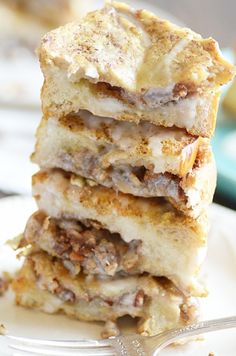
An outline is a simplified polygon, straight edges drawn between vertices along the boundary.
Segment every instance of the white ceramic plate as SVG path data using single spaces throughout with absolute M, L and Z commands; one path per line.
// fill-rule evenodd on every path
M 210 210 L 212 225 L 209 241 L 209 251 L 204 269 L 204 273 L 206 278 L 209 289 L 209 297 L 202 302 L 202 319 L 216 318 L 225 316 L 236 315 L 236 242 L 235 238 L 236 224 L 236 213 L 230 210 L 217 205 L 213 205 Z M 13 297 L 10 291 L 5 296 L 0 298 L 0 322 L 4 323 L 13 334 L 46 338 L 98 338 L 101 328 L 100 323 L 90 323 L 82 322 L 70 319 L 62 315 L 48 315 L 38 312 L 14 306 Z M 14 254 L 9 247 L 4 245 L 5 241 L 13 237 L 23 230 L 26 221 L 28 217 L 35 209 L 35 205 L 32 199 L 28 198 L 13 197 L 0 200 L 0 269 L 12 271 L 19 266 L 20 262 L 16 260 Z M 170 349 L 162 352 L 160 356 L 208 356 L 209 352 L 214 352 L 215 356 L 236 356 L 236 330 L 228 330 L 223 332 L 219 332 L 207 335 L 203 341 L 194 342 L 186 346 Z M 4 339 L 0 339 L 0 356 L 8 355 L 7 349 L 4 345 Z

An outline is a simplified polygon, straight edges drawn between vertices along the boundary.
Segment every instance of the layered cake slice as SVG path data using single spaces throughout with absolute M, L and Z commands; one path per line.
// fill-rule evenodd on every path
M 49 216 L 58 219 L 69 219 L 78 220 L 96 227 L 116 234 L 132 249 L 135 241 L 137 245 L 138 263 L 136 267 L 139 273 L 147 272 L 155 276 L 163 276 L 168 278 L 179 288 L 186 293 L 192 293 L 200 296 L 203 292 L 197 281 L 197 276 L 206 251 L 206 240 L 208 229 L 208 222 L 206 214 L 202 215 L 197 219 L 193 219 L 180 213 L 161 198 L 148 199 L 115 192 L 114 190 L 97 185 L 93 186 L 85 180 L 60 170 L 50 170 L 37 173 L 33 178 L 33 193 L 39 208 Z
M 138 124 L 127 122 L 122 122 L 108 118 L 95 117 L 88 112 L 81 111 L 77 114 L 71 115 L 58 119 L 54 118 L 43 119 L 37 133 L 36 149 L 33 155 L 33 161 L 43 168 L 60 168 L 91 180 L 97 183 L 121 192 L 144 197 L 165 197 L 179 210 L 193 217 L 198 217 L 212 201 L 216 182 L 216 171 L 214 159 L 207 139 L 191 136 L 184 131 L 176 128 L 164 128 L 145 122 Z
M 61 117 L 66 114 L 84 109 L 91 111 L 95 115 L 123 120 L 138 122 L 142 120 L 167 127 L 176 126 L 186 129 L 194 135 L 211 137 L 215 127 L 215 122 L 220 86 L 229 81 L 234 73 L 234 68 L 222 57 L 217 44 L 212 38 L 204 39 L 199 35 L 188 29 L 178 27 L 144 10 L 135 11 L 123 3 L 109 2 L 104 8 L 88 14 L 83 20 L 74 22 L 50 32 L 42 40 L 41 45 L 38 51 L 45 80 L 42 92 L 42 104 L 44 115 Z
M 161 278 L 154 278 L 148 275 L 140 276 L 123 276 L 109 277 L 105 279 L 81 274 L 78 276 L 72 276 L 60 261 L 44 252 L 32 252 L 26 259 L 23 267 L 18 274 L 13 284 L 13 288 L 16 295 L 16 303 L 26 307 L 38 309 L 48 313 L 64 312 L 66 314 L 85 321 L 102 321 L 106 322 L 106 327 L 103 333 L 103 337 L 118 335 L 119 331 L 115 323 L 117 319 L 123 316 L 128 315 L 139 320 L 137 330 L 140 333 L 150 336 L 162 331 L 178 326 L 183 326 L 196 318 L 196 305 L 194 299 L 185 296 L 171 284 L 168 280 Z

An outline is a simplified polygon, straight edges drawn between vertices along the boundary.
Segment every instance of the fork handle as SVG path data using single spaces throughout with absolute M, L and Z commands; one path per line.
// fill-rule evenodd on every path
M 154 356 L 160 351 L 167 346 L 174 342 L 190 336 L 196 336 L 201 334 L 215 331 L 220 330 L 232 328 L 236 327 L 236 316 L 231 316 L 233 317 L 228 317 L 217 319 L 206 321 L 199 322 L 182 328 L 179 328 L 164 332 L 158 336 L 152 337 L 154 345 L 155 337 L 160 343 L 158 347 L 155 351 L 153 355 Z M 162 340 L 159 339 L 162 338 Z

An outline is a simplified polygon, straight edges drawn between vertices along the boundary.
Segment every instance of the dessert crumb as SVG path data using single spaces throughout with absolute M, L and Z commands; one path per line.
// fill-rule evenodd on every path
M 6 330 L 3 324 L 0 324 L 0 336 L 3 335 L 7 334 L 6 333 Z
M 6 291 L 7 291 L 12 280 L 12 279 L 11 275 L 7 272 L 3 272 L 1 276 L 0 277 L 0 296 L 3 296 Z
M 108 320 L 105 324 L 104 328 L 101 335 L 103 337 L 101 338 L 106 338 L 118 336 L 120 333 L 119 329 L 116 323 L 110 320 Z

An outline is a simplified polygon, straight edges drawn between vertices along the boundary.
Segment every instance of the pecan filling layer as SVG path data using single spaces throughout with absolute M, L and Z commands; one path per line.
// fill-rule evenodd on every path
M 99 184 L 112 188 L 125 193 L 146 197 L 169 197 L 173 199 L 177 202 L 185 202 L 187 199 L 183 190 L 180 185 L 181 180 L 179 177 L 169 173 L 153 173 L 152 166 L 148 169 L 143 166 L 135 167 L 125 164 L 116 164 L 104 167 L 99 157 L 99 156 L 94 155 L 94 153 L 88 149 L 83 149 L 75 154 L 66 153 L 61 155 L 58 159 L 57 165 L 63 169 L 93 180 Z
M 26 227 L 23 240 L 21 242 L 21 246 L 31 244 L 35 247 L 46 251 L 50 254 L 63 260 L 64 266 L 74 275 L 78 274 L 82 267 L 84 274 L 94 274 L 112 276 L 119 272 L 127 273 L 131 274 L 137 272 L 137 266 L 139 262 L 141 242 L 137 240 L 132 241 L 128 244 L 122 240 L 119 234 L 111 233 L 107 230 L 102 228 L 97 222 L 91 221 L 83 221 L 83 223 L 76 221 L 63 219 L 59 220 L 48 217 L 42 212 L 36 212 L 29 220 Z
M 124 101 L 128 104 L 142 108 L 151 110 L 156 109 L 161 106 L 166 105 L 171 102 L 176 102 L 187 97 L 192 96 L 197 93 L 197 89 L 193 83 L 177 83 L 176 85 L 163 88 L 153 88 L 148 90 L 144 90 L 139 94 L 135 94 L 127 91 L 122 88 L 115 86 L 110 85 L 109 83 L 103 82 L 99 82 L 95 84 L 91 83 L 90 82 L 90 86 L 95 95 L 112 97 L 122 101 Z
M 45 290 L 55 295 L 64 302 L 74 304 L 77 302 L 94 303 L 107 308 L 121 308 L 121 310 L 128 312 L 129 308 L 133 308 L 131 314 L 133 313 L 137 316 L 142 316 L 143 308 L 148 303 L 150 299 L 141 286 L 134 277 L 131 276 L 130 283 L 120 290 L 119 287 L 126 280 L 126 276 L 107 276 L 105 279 L 101 276 L 86 276 L 82 272 L 80 276 L 71 276 L 61 264 L 60 260 L 56 257 L 51 257 L 44 252 L 34 252 L 27 257 L 31 264 L 36 278 L 37 286 L 40 290 Z M 114 288 L 118 288 L 116 293 L 112 293 L 102 292 L 100 289 L 103 284 L 105 289 L 109 285 Z M 45 265 L 41 262 L 45 260 Z

